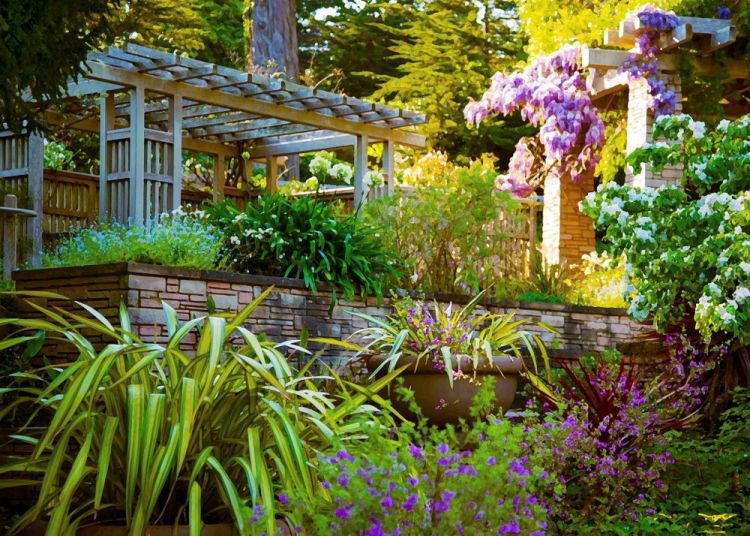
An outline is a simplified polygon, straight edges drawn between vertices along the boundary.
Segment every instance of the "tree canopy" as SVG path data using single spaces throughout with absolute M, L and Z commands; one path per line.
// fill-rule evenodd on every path
M 0 2 L 0 64 L 4 68 L 0 83 L 0 117 L 11 129 L 20 130 L 25 124 L 34 129 L 38 126 L 37 115 L 28 102 L 29 96 L 38 101 L 49 101 L 61 98 L 66 80 L 81 73 L 80 62 L 89 50 L 115 34 L 110 16 L 119 6 L 119 0 L 25 0 Z

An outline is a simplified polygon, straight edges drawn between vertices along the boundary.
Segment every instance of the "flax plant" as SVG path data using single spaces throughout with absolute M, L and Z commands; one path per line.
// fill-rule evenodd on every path
M 80 527 L 98 523 L 127 525 L 129 534 L 142 535 L 154 524 L 188 524 L 191 536 L 200 534 L 204 522 L 231 522 L 239 534 L 250 534 L 259 529 L 271 534 L 277 530 L 276 493 L 292 493 L 310 496 L 324 491 L 315 484 L 316 453 L 334 440 L 348 442 L 362 438 L 364 429 L 381 418 L 371 400 L 383 402 L 376 394 L 394 375 L 362 388 L 349 385 L 331 371 L 325 376 L 309 376 L 309 364 L 300 370 L 292 369 L 278 347 L 259 338 L 241 325 L 268 292 L 269 288 L 238 314 L 201 317 L 181 323 L 174 309 L 165 303 L 163 307 L 167 336 L 164 342 L 144 342 L 133 332 L 126 308 L 121 306 L 117 326 L 93 308 L 79 304 L 87 313 L 29 304 L 40 313 L 37 319 L 0 319 L 0 325 L 14 326 L 18 330 L 0 344 L 1 349 L 24 343 L 38 331 L 45 330 L 48 338 L 67 340 L 80 354 L 73 362 L 19 374 L 37 386 L 17 388 L 17 398 L 0 412 L 0 420 L 10 412 L 28 411 L 30 418 L 14 438 L 32 445 L 32 453 L 14 458 L 0 468 L 0 487 L 34 486 L 39 492 L 36 503 L 20 515 L 10 533 L 17 533 L 36 521 L 47 522 L 47 534 L 75 534 Z M 266 514 L 263 527 L 252 527 L 253 512 L 261 507 Z M 48 427 L 36 435 L 29 425 L 32 420 L 48 419 Z M 336 386 L 335 392 L 324 392 L 315 387 L 320 379 Z M 107 343 L 98 348 L 83 334 L 102 336 Z M 35 293 L 36 297 L 63 298 L 52 294 Z M 190 333 L 197 333 L 197 342 L 189 344 Z

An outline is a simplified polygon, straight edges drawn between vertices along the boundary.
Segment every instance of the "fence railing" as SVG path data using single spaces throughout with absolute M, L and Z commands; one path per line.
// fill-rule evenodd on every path
M 78 227 L 89 225 L 97 220 L 99 208 L 99 176 L 76 172 L 44 169 L 44 232 L 49 234 L 66 233 Z M 224 198 L 233 201 L 236 207 L 243 209 L 263 191 L 255 189 L 249 190 L 226 186 L 224 190 Z M 353 188 L 338 188 L 330 190 L 321 190 L 318 194 L 319 199 L 326 202 L 341 201 L 351 209 L 353 202 Z M 212 192 L 183 189 L 181 193 L 181 204 L 196 206 L 206 200 L 212 199 Z M 293 195 L 312 195 L 312 193 L 301 192 Z
M 43 229 L 45 233 L 65 233 L 75 228 L 89 225 L 98 219 L 98 197 L 99 180 L 97 176 L 76 172 L 45 169 L 44 173 L 43 190 L 44 194 L 43 205 L 44 218 Z

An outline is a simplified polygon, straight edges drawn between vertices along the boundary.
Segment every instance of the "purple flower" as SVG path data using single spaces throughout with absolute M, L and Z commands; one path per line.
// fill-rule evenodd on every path
M 492 466 L 496 464 L 496 460 L 495 456 L 489 456 L 486 461 L 486 464 L 490 466 Z
M 445 443 L 441 443 L 436 447 L 436 451 L 441 454 L 446 454 L 449 452 L 449 448 L 447 444 Z
M 410 444 L 408 447 L 408 451 L 411 456 L 416 459 L 424 459 L 424 456 L 423 451 L 420 447 Z
M 284 493 L 283 492 L 278 494 L 278 499 L 281 504 L 285 506 L 289 505 L 289 500 L 288 496 Z
M 406 501 L 404 501 L 402 505 L 402 509 L 406 511 L 411 511 L 417 503 L 418 501 L 418 496 L 415 494 L 411 494 L 407 497 Z
M 336 508 L 334 514 L 336 518 L 344 520 L 349 519 L 351 515 L 351 511 L 353 508 L 353 504 L 349 504 L 342 507 Z
M 721 19 L 726 20 L 730 19 L 732 15 L 731 10 L 729 7 L 725 6 L 719 6 L 717 9 L 717 18 Z
M 350 462 L 354 462 L 355 458 L 345 450 L 341 449 L 336 453 L 336 457 L 340 460 L 345 460 Z
M 380 502 L 380 505 L 385 508 L 389 508 L 393 506 L 394 503 L 390 495 L 386 495 Z

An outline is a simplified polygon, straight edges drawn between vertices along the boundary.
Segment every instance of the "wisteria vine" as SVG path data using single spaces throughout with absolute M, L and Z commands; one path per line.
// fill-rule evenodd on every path
M 667 89 L 664 81 L 658 77 L 659 64 L 657 43 L 660 32 L 670 31 L 679 26 L 680 20 L 673 12 L 669 12 L 647 5 L 639 9 L 636 15 L 644 29 L 636 37 L 634 50 L 620 68 L 618 72 L 626 72 L 631 80 L 640 79 L 645 79 L 648 85 L 650 98 L 648 104 L 649 110 L 653 111 L 655 116 L 669 115 L 674 112 L 676 105 L 676 94 L 672 91 Z
M 522 71 L 510 73 L 495 73 L 489 88 L 479 101 L 469 102 L 463 111 L 468 124 L 478 125 L 491 114 L 510 114 L 520 110 L 522 118 L 540 129 L 537 137 L 523 137 L 517 144 L 507 173 L 499 176 L 499 189 L 510 191 L 518 197 L 527 196 L 549 176 L 569 176 L 574 182 L 594 168 L 599 161 L 604 143 L 604 125 L 591 99 L 584 74 L 579 63 L 580 44 L 566 45 L 550 55 L 538 57 Z M 620 69 L 632 79 L 644 78 L 648 84 L 650 97 L 649 108 L 656 116 L 672 114 L 676 105 L 676 96 L 657 75 L 659 67 L 657 42 L 660 32 L 669 31 L 679 26 L 680 20 L 675 14 L 646 5 L 635 12 L 643 28 L 637 37 L 634 51 Z
M 522 138 L 516 146 L 516 150 L 510 162 L 508 175 L 501 176 L 501 188 L 510 190 L 517 196 L 527 195 L 549 174 L 569 174 L 574 181 L 596 164 L 604 141 L 604 125 L 591 101 L 585 78 L 579 67 L 580 45 L 568 45 L 550 55 L 539 57 L 521 72 L 495 74 L 489 89 L 479 101 L 470 102 L 464 109 L 468 123 L 477 125 L 492 113 L 507 115 L 519 110 L 523 119 L 541 128 L 536 138 Z

